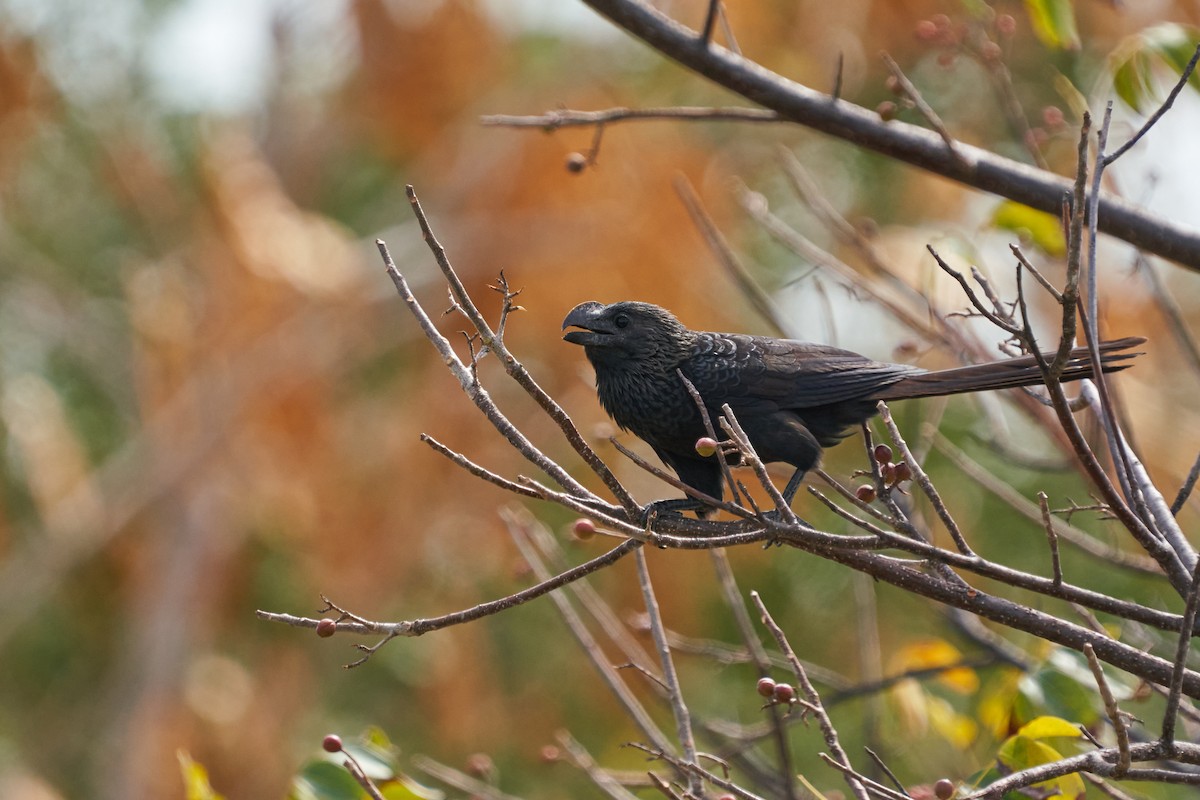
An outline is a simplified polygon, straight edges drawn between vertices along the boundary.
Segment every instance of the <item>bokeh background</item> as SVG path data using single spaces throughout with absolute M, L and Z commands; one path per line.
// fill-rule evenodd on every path
M 1007 244 L 1019 235 L 995 225 L 998 201 L 791 126 L 652 122 L 611 125 L 594 164 L 574 174 L 567 157 L 592 145 L 590 130 L 517 130 L 480 126 L 481 114 L 737 102 L 619 33 L 581 4 L 569 2 L 178 0 L 104 2 L 3 0 L 0 17 L 0 797 L 183 797 L 177 753 L 190 754 L 227 798 L 281 797 L 330 731 L 350 738 L 377 725 L 406 757 L 421 752 L 461 769 L 476 752 L 491 756 L 505 790 L 537 798 L 590 792 L 568 765 L 542 763 L 541 747 L 566 726 L 605 764 L 636 769 L 644 762 L 620 744 L 637 737 L 546 602 L 388 647 L 355 671 L 349 641 L 257 621 L 255 608 L 312 615 L 321 594 L 377 620 L 434 616 L 514 591 L 529 582 L 496 510 L 520 502 L 462 472 L 417 440 L 424 431 L 508 477 L 530 470 L 484 422 L 433 353 L 385 277 L 373 240 L 382 237 L 431 313 L 447 307 L 445 286 L 416 229 L 403 189 L 412 183 L 461 276 L 489 315 L 500 305 L 488 287 L 503 269 L 526 310 L 511 318 L 507 342 L 646 500 L 669 490 L 615 457 L 581 352 L 560 342 L 559 321 L 579 301 L 643 298 L 670 307 L 692 326 L 770 332 L 704 244 L 672 186 L 683 175 L 796 333 L 891 359 L 950 364 L 838 282 L 771 242 L 734 201 L 740 183 L 764 194 L 780 214 L 832 251 L 845 249 L 801 207 L 780 176 L 778 145 L 796 153 L 837 208 L 867 232 L 898 273 L 949 309 L 963 304 L 924 252 L 926 242 L 1003 277 L 1011 272 Z M 731 3 L 730 20 L 743 51 L 775 70 L 826 91 L 843 56 L 842 96 L 871 108 L 890 97 L 878 51 L 892 53 L 961 138 L 1027 160 L 983 68 L 913 33 L 936 13 L 965 20 L 967 3 L 849 1 Z M 1195 2 L 1077 3 L 1080 47 L 1062 50 L 1038 37 L 1024 3 L 993 3 L 1017 22 L 1003 49 L 1017 97 L 1052 168 L 1071 170 L 1077 96 L 1099 108 L 1114 93 L 1106 59 L 1133 35 L 1165 22 L 1197 23 Z M 1127 248 L 1103 241 L 1108 331 L 1151 336 L 1149 352 L 1123 386 L 1147 464 L 1171 495 L 1197 453 L 1196 374 L 1188 369 Z M 805 555 L 755 549 L 733 554 L 743 588 L 763 591 L 804 656 L 853 677 L 860 672 L 853 574 Z M 1112 173 L 1112 188 L 1181 222 L 1200 222 L 1194 189 L 1197 98 L 1187 91 L 1161 129 Z M 654 552 L 650 560 L 669 626 L 692 637 L 733 638 L 704 553 Z M 1041 533 L 941 462 L 933 464 L 964 527 L 995 538 L 994 553 L 1015 557 L 1041 547 Z M 752 722 L 762 717 L 749 669 L 684 663 L 686 686 L 700 712 Z M 895 724 L 893 752 L 907 781 L 973 770 L 916 718 Z M 539 444 L 583 478 L 587 471 L 492 359 L 480 368 L 496 399 Z M 929 633 L 937 610 L 888 590 L 881 600 L 884 658 Z M 1072 473 L 1031 473 L 994 456 L 987 462 L 1030 496 L 1040 488 L 1087 503 L 1087 489 Z M 594 579 L 620 614 L 640 608 L 630 564 Z M 986 460 L 972 401 L 954 401 L 945 432 Z M 1197 323 L 1196 276 L 1171 264 L 1154 266 L 1190 322 Z M 572 542 L 564 510 L 527 502 L 579 561 L 600 552 L 601 544 Z M 827 463 L 843 479 L 862 466 L 862 449 L 847 443 Z M 693 26 L 703 18 L 703 2 L 659 4 Z M 1048 445 L 1017 424 L 1015 447 L 1044 456 Z M 868 713 L 852 702 L 839 717 L 852 737 Z M 815 730 L 796 729 L 805 753 L 822 749 Z M 1134 112 L 1118 104 L 1115 136 L 1127 134 Z M 1062 276 L 1055 257 L 1030 245 L 1050 275 Z M 439 322 L 452 339 L 466 323 L 450 315 Z M 838 524 L 807 501 L 812 520 Z

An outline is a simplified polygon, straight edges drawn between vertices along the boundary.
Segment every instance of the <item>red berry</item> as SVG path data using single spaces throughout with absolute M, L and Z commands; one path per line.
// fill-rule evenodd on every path
M 989 40 L 981 45 L 979 49 L 981 58 L 986 61 L 991 62 L 995 62 L 1000 60 L 1003 52 L 999 44 Z
M 898 483 L 911 480 L 912 476 L 912 472 L 910 467 L 906 462 L 902 461 L 894 465 L 894 481 Z
M 709 457 L 716 454 L 719 444 L 716 440 L 709 437 L 702 437 L 696 441 L 694 448 L 698 454 L 704 457 Z
M 934 786 L 934 792 L 938 800 L 950 800 L 956 794 L 956 788 L 953 782 L 945 778 L 937 780 Z
M 757 693 L 766 698 L 771 698 L 773 695 L 777 684 L 771 677 L 762 677 L 757 684 Z
M 327 618 L 323 618 L 317 623 L 316 630 L 317 635 L 323 638 L 327 638 L 333 636 L 336 631 L 337 625 L 335 620 Z
M 892 448 L 886 444 L 879 444 L 874 447 L 873 454 L 876 462 L 880 464 L 886 464 L 891 462 L 893 455 Z
M 855 494 L 856 498 L 862 502 L 867 503 L 873 502 L 876 498 L 877 494 L 874 486 L 868 484 L 864 484 L 857 487 Z
M 1042 111 L 1042 118 L 1045 125 L 1051 128 L 1061 128 L 1065 123 L 1065 117 L 1062 109 L 1056 106 L 1046 106 Z
M 568 155 L 566 162 L 566 167 L 569 172 L 576 174 L 581 173 L 588 166 L 588 160 L 582 153 L 574 152 Z
M 322 747 L 326 752 L 333 753 L 342 752 L 343 746 L 340 737 L 334 734 L 329 734 L 323 738 Z
M 470 774 L 476 777 L 487 777 L 493 774 L 495 770 L 494 762 L 488 754 L 484 753 L 474 753 L 468 757 L 466 765 L 466 771 Z
M 1006 14 L 1002 14 L 996 17 L 995 25 L 997 32 L 1006 36 L 1010 36 L 1014 34 L 1016 30 L 1016 20 L 1012 15 Z
M 876 111 L 880 118 L 885 122 L 895 119 L 898 109 L 897 104 L 892 101 L 882 101 L 877 106 Z
M 890 486 L 895 484 L 895 465 L 890 463 L 886 463 L 881 466 L 880 471 L 884 484 Z
M 930 20 L 924 19 L 918 22 L 915 27 L 914 34 L 918 40 L 927 42 L 935 40 L 938 36 L 938 29 L 934 22 Z
M 949 16 L 940 13 L 932 16 L 930 20 L 937 29 L 941 31 L 949 30 L 951 23 Z
M 596 525 L 592 520 L 585 518 L 579 518 L 573 525 L 573 533 L 576 538 L 581 541 L 587 541 L 594 537 L 597 531 Z
M 548 744 L 542 747 L 540 753 L 541 760 L 546 763 L 550 763 L 558 761 L 561 757 L 561 752 L 557 746 Z
M 787 683 L 779 683 L 774 686 L 773 697 L 775 702 L 783 704 L 789 704 L 795 700 L 796 694 L 794 687 Z

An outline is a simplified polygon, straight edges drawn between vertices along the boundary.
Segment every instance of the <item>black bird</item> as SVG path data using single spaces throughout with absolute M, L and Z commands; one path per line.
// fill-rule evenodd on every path
M 591 300 L 573 308 L 563 322 L 565 341 L 582 346 L 595 371 L 599 401 L 615 422 L 647 442 L 683 483 L 715 499 L 722 496 L 722 473 L 716 456 L 704 457 L 695 451 L 697 440 L 707 435 L 699 410 L 678 374 L 686 376 L 702 397 L 712 424 L 717 426 L 723 403 L 729 405 L 763 463 L 784 462 L 797 468 L 783 495 L 790 503 L 806 472 L 818 463 L 822 449 L 835 444 L 876 413 L 877 401 L 946 395 L 1040 384 L 1044 381 L 1034 358 L 1028 356 L 938 371 L 871 360 L 856 353 L 819 344 L 760 336 L 689 330 L 667 310 L 649 303 L 626 301 L 606 305 Z M 1100 344 L 1105 373 L 1122 369 L 1136 353 L 1121 352 L 1146 341 L 1138 336 Z M 1068 380 L 1087 378 L 1094 373 L 1085 347 L 1074 350 L 1062 376 Z M 695 500 L 672 500 L 657 506 L 674 510 L 699 509 L 704 506 Z

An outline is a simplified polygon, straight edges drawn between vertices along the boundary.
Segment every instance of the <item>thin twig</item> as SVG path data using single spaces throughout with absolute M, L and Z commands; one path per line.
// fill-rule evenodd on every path
M 487 115 L 480 118 L 480 123 L 485 126 L 510 127 L 516 128 L 531 127 L 552 131 L 565 127 L 608 125 L 626 121 L 668 120 L 679 121 L 724 121 L 762 123 L 776 123 L 786 121 L 776 113 L 765 109 L 749 107 L 663 107 L 659 108 L 614 108 L 597 111 L 557 110 L 540 115 Z
M 743 462 L 752 468 L 775 505 L 784 522 L 789 525 L 798 525 L 800 520 L 791 509 L 787 501 L 771 481 L 765 466 L 757 454 L 748 436 L 738 422 L 730 405 L 723 403 L 721 424 L 734 440 L 743 456 Z
M 834 758 L 825 753 L 819 753 L 819 757 L 828 765 L 841 772 L 848 782 L 853 780 L 863 787 L 863 790 L 871 795 L 889 800 L 906 800 L 907 795 L 896 791 L 860 773 L 847 764 L 840 763 Z
M 1188 593 L 1181 632 L 1177 644 L 1172 678 L 1170 684 L 1160 741 L 1167 753 L 1174 755 L 1178 747 L 1175 737 L 1176 718 L 1182 691 L 1182 676 L 1187 667 L 1187 659 L 1194 630 L 1198 608 L 1200 608 L 1200 563 L 1193 572 L 1191 587 Z
M 653 640 L 659 656 L 665 686 L 675 720 L 677 732 L 684 762 L 690 764 L 697 763 L 695 740 L 691 724 L 691 716 L 681 690 L 665 632 L 660 611 L 648 570 L 644 549 L 639 548 L 635 555 L 639 585 L 642 592 Z M 697 776 L 688 772 L 688 793 L 698 797 L 702 791 L 702 786 Z
M 1023 516 L 1034 522 L 1043 522 L 1040 508 L 998 477 L 995 473 L 971 458 L 962 450 L 939 433 L 934 440 L 937 450 L 952 461 L 958 469 L 974 482 L 993 494 Z M 1156 560 L 1141 554 L 1127 551 L 1104 544 L 1086 532 L 1071 525 L 1067 522 L 1055 517 L 1052 522 L 1056 538 L 1064 539 L 1090 555 L 1100 559 L 1108 566 L 1118 566 L 1160 577 L 1164 572 Z
M 1159 120 L 1173 105 L 1175 100 L 1186 85 L 1200 58 L 1200 46 L 1199 44 L 1176 83 L 1161 106 L 1153 113 L 1136 133 L 1123 145 L 1111 154 L 1104 158 L 1105 165 L 1111 164 L 1136 144 Z
M 904 462 L 908 464 L 913 476 L 913 480 L 919 485 L 929 500 L 936 513 L 946 527 L 960 552 L 968 556 L 976 555 L 967 542 L 958 525 L 939 494 L 928 475 L 917 461 L 908 447 L 886 404 L 881 401 L 876 405 L 881 418 L 888 430 L 893 442 L 897 447 Z
M 902 91 L 937 134 L 941 137 L 952 157 L 962 162 L 963 156 L 957 146 L 956 142 L 943 121 L 930 105 L 926 102 L 920 92 L 904 73 L 899 64 L 886 52 L 882 52 L 881 57 L 889 71 Z
M 1037 495 L 1042 521 L 1050 552 L 1053 580 L 1056 585 L 1061 585 L 1063 581 L 1063 575 L 1058 544 L 1058 539 L 1048 503 L 1048 497 L 1044 491 L 1039 491 Z
M 1171 513 L 1177 515 L 1191 494 L 1200 478 L 1200 453 L 1196 459 L 1177 495 L 1171 506 Z
M 877 753 L 867 746 L 863 749 L 876 765 L 879 770 L 883 772 L 894 785 L 900 793 L 906 797 L 911 797 L 910 793 L 906 789 L 903 784 Z
M 709 0 L 709 4 L 703 26 L 700 33 L 699 40 L 701 46 L 707 47 L 711 41 L 718 16 L 721 14 L 721 10 L 722 0 Z
M 669 741 L 641 703 L 621 678 L 563 593 L 550 593 L 551 598 L 568 628 L 599 674 L 634 723 L 650 741 L 663 750 L 670 749 Z M 511 513 L 503 516 L 510 534 L 520 553 L 539 580 L 545 581 L 548 571 L 524 529 L 525 525 Z M 639 543 L 630 542 L 631 549 L 640 547 Z
M 524 367 L 507 349 L 501 337 L 493 333 L 471 299 L 434 234 L 413 187 L 408 184 L 406 192 L 425 239 L 464 314 L 476 329 L 484 345 L 499 358 L 507 374 L 523 388 L 558 426 L 571 446 L 606 485 L 626 510 L 631 513 L 638 508 L 636 502 L 585 440 L 564 410 L 536 382 Z M 526 442 L 521 446 L 510 438 L 511 443 L 524 455 L 551 475 L 563 488 L 576 494 L 588 493 L 560 467 Z M 400 290 L 404 280 L 395 267 L 382 241 L 376 240 L 389 273 Z M 406 301 L 416 314 L 416 300 L 406 297 Z M 411 296 L 405 283 L 402 293 Z
M 381 646 L 391 639 L 399 636 L 413 637 L 454 625 L 458 625 L 498 613 L 542 596 L 615 562 L 640 546 L 640 542 L 627 540 L 608 552 L 557 575 L 551 576 L 522 591 L 459 611 L 437 617 L 390 623 L 376 622 L 354 617 L 353 621 L 338 622 L 338 631 L 360 634 L 383 634 L 385 638 L 373 647 L 358 646 L 367 656 L 347 666 L 352 667 L 360 665 Z M 321 620 L 259 610 L 255 612 L 258 618 L 298 627 L 316 628 Z M 331 609 L 340 610 L 328 603 Z
M 684 175 L 677 175 L 673 181 L 673 187 L 683 203 L 693 223 L 720 264 L 762 318 L 781 336 L 789 336 L 789 328 L 783 315 L 772 300 L 741 262 L 706 210 L 694 188 Z
M 822 705 L 819 694 L 808 678 L 807 674 L 790 645 L 785 634 L 772 617 L 757 591 L 752 591 L 750 597 L 759 612 L 761 620 L 774 637 L 779 648 L 788 659 L 804 697 L 811 707 L 834 761 L 846 767 L 851 768 L 850 760 L 840 744 L 837 731 Z M 847 775 L 846 779 L 851 792 L 860 800 L 869 800 L 869 794 L 863 782 L 857 778 Z
M 1131 761 L 1129 748 L 1130 744 L 1128 728 L 1124 715 L 1120 710 L 1110 687 L 1104 675 L 1103 669 L 1091 645 L 1085 643 L 1083 650 L 1094 677 L 1107 714 L 1116 734 L 1119 757 L 1112 777 L 1119 779 L 1129 769 Z
M 702 397 L 692 381 L 684 374 L 683 370 L 676 368 L 676 374 L 693 400 L 701 419 L 707 435 L 715 441 L 719 441 L 706 405 Z M 740 491 L 738 484 L 733 477 L 724 453 L 720 445 L 718 443 L 718 451 L 715 456 L 722 473 L 725 483 L 729 486 L 733 504 L 742 505 L 742 497 L 744 493 Z
M 566 753 L 571 762 L 586 773 L 595 785 L 612 800 L 638 800 L 637 796 L 628 790 L 607 771 L 601 768 L 587 750 L 567 730 L 561 730 L 556 733 L 555 738 Z
M 555 462 L 539 450 L 499 409 L 489 395 L 475 380 L 471 371 L 459 358 L 448 341 L 438 330 L 410 289 L 406 280 L 393 261 L 383 240 L 375 240 L 384 262 L 387 272 L 401 297 L 451 373 L 457 378 L 462 389 L 492 424 L 514 448 L 551 477 L 565 490 L 579 497 L 588 497 L 591 493 Z M 435 254 L 441 247 L 429 233 L 428 241 Z
M 750 656 L 757 668 L 760 677 L 767 677 L 772 666 L 767 653 L 755 631 L 744 600 L 737 586 L 736 580 L 725 549 L 712 549 L 710 555 L 718 581 L 718 585 L 730 610 L 735 623 Z M 788 799 L 793 800 L 798 796 L 795 782 L 792 778 L 793 762 L 785 728 L 783 724 L 783 712 L 777 704 L 769 704 L 767 712 L 779 761 L 780 778 Z
M 410 760 L 411 765 L 418 770 L 474 797 L 478 797 L 482 800 L 521 800 L 521 798 L 505 793 L 490 784 L 473 777 L 424 755 L 416 754 Z

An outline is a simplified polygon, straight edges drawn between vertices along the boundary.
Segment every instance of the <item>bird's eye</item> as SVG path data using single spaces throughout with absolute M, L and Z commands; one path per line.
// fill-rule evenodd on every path
M 628 315 L 622 313 L 616 315 L 613 321 L 617 328 L 626 328 L 630 321 Z

